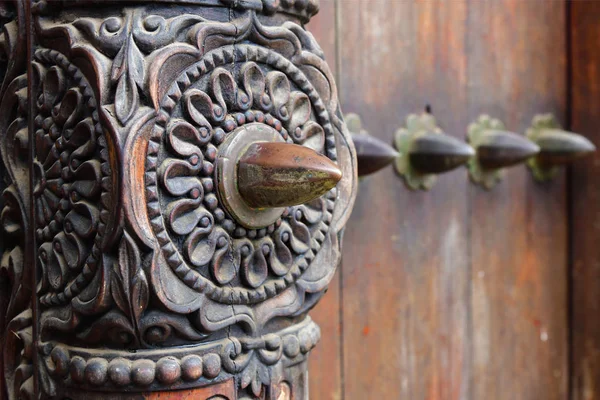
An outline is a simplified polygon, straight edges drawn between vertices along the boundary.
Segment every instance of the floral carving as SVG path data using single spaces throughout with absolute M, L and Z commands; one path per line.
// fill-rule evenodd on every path
M 324 127 L 328 121 L 316 121 L 313 116 L 313 105 L 308 95 L 296 87 L 283 72 L 262 67 L 255 61 L 242 62 L 231 71 L 225 66 L 210 66 L 204 61 L 187 73 L 195 75 L 196 83 L 190 83 L 178 100 L 179 107 L 173 106 L 173 115 L 166 123 L 163 149 L 157 155 L 159 165 L 157 171 L 164 219 L 174 243 L 181 243 L 179 255 L 169 255 L 168 261 L 175 270 L 182 270 L 181 263 L 188 265 L 194 276 L 190 283 L 201 290 L 208 285 L 207 293 L 222 301 L 237 303 L 253 303 L 275 295 L 297 279 L 320 248 L 328 228 L 326 221 L 331 220 L 335 191 L 306 205 L 289 207 L 275 223 L 262 229 L 245 229 L 229 216 L 222 206 L 215 189 L 214 170 L 219 146 L 237 129 L 247 124 L 264 124 L 276 130 L 284 141 L 307 146 L 322 154 L 327 152 Z
M 333 78 L 313 37 L 298 23 L 265 16 L 277 11 L 298 15 L 308 12 L 314 2 L 273 1 L 224 2 L 203 8 L 203 0 L 172 4 L 121 4 L 82 0 L 77 2 L 57 2 L 55 9 L 40 0 L 33 5 L 34 44 L 31 116 L 33 164 L 24 166 L 33 173 L 34 227 L 28 230 L 37 236 L 35 251 L 29 251 L 39 270 L 36 338 L 41 397 L 69 397 L 73 391 L 150 391 L 168 388 L 189 388 L 229 381 L 239 397 L 274 396 L 275 387 L 294 389 L 296 374 L 304 368 L 306 355 L 319 339 L 316 326 L 308 329 L 306 315 L 323 293 L 339 261 L 339 238 L 354 197 L 352 148 L 339 113 Z M 302 205 L 279 209 L 267 225 L 253 230 L 232 212 L 219 191 L 220 151 L 238 132 L 268 128 L 271 140 L 306 146 L 325 156 L 344 169 L 344 182 L 318 199 Z M 18 230 L 13 213 L 6 212 L 6 230 Z M 14 251 L 2 265 L 16 264 L 25 251 Z M 16 144 L 28 138 L 14 128 Z
M 147 278 L 142 268 L 141 256 L 138 247 L 129 236 L 125 233 L 119 246 L 117 262 L 113 263 L 113 269 L 111 285 L 112 296 L 117 306 L 123 314 L 128 317 L 132 331 L 138 332 L 134 337 L 141 337 L 138 322 L 140 321 L 142 313 L 146 310 L 149 300 L 149 290 Z
M 36 233 L 39 245 L 39 261 L 43 274 L 37 290 L 42 293 L 63 291 L 70 279 L 80 273 L 86 263 L 94 262 L 93 247 L 99 229 L 102 198 L 102 185 L 108 183 L 102 172 L 101 142 L 92 113 L 95 105 L 90 89 L 82 75 L 57 54 L 47 51 L 37 53 L 38 62 L 34 65 L 40 80 L 40 92 L 36 99 L 37 114 L 34 119 L 35 137 L 35 158 L 33 164 L 34 183 L 33 192 L 35 203 Z
M 242 2 L 234 0 L 220 0 L 217 3 L 213 0 L 187 0 L 188 3 L 213 6 L 219 3 L 223 6 L 235 8 L 243 10 L 247 9 L 261 11 L 268 15 L 278 12 L 282 12 L 297 16 L 306 22 L 319 11 L 319 0 L 246 0 Z M 121 0 L 55 0 L 50 2 L 47 0 L 34 0 L 34 10 L 37 12 L 48 12 L 58 4 L 64 7 L 85 5 L 104 4 L 111 1 L 118 4 Z
M 113 62 L 113 66 L 111 74 L 111 78 L 113 82 L 117 82 L 117 88 L 115 94 L 115 108 L 118 119 L 124 125 L 128 122 L 136 111 L 139 105 L 139 98 L 138 89 L 143 87 L 144 75 L 144 57 L 136 44 L 132 34 L 130 34 L 121 49 L 117 54 Z

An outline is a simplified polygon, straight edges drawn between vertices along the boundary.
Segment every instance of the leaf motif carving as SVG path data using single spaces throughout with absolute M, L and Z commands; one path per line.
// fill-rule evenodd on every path
M 225 285 L 231 282 L 236 277 L 240 262 L 240 253 L 231 247 L 227 241 L 224 241 L 219 238 L 217 244 L 211 264 L 211 271 L 216 281 L 221 285 Z
M 226 114 L 222 107 L 214 105 L 210 97 L 205 93 L 197 89 L 189 89 L 184 95 L 184 100 L 187 111 L 193 121 L 197 123 L 200 126 L 207 127 L 211 126 L 207 119 L 208 118 L 216 122 L 224 120 Z
M 87 329 L 77 335 L 78 338 L 84 342 L 93 344 L 110 342 L 122 346 L 127 346 L 131 344 L 135 336 L 136 336 L 130 321 L 118 311 L 113 310 L 98 319 Z
M 119 121 L 123 126 L 130 120 L 138 107 L 139 103 L 139 98 L 138 87 L 142 88 L 144 80 L 144 56 L 138 48 L 132 35 L 130 35 L 114 60 L 111 75 L 112 82 L 117 82 L 117 87 L 115 95 L 115 110 Z
M 296 130 L 306 123 L 309 119 L 311 114 L 311 105 L 310 101 L 308 97 L 305 93 L 297 92 L 293 92 L 290 96 L 287 107 L 291 114 L 289 125 L 289 130 L 295 135 L 297 135 Z
M 246 369 L 242 372 L 241 377 L 240 385 L 243 389 L 250 387 L 251 391 L 255 396 L 259 397 L 262 391 L 262 385 L 269 385 L 271 380 L 270 374 L 268 368 L 263 364 L 257 360 L 255 355 Z
M 111 292 L 117 306 L 130 320 L 132 325 L 139 331 L 138 322 L 142 314 L 147 308 L 149 301 L 149 288 L 147 279 L 144 271 L 142 265 L 141 255 L 137 245 L 127 233 L 124 233 L 118 249 L 118 260 L 113 266 L 113 273 L 111 281 Z
M 173 336 L 193 341 L 198 341 L 203 339 L 207 336 L 201 333 L 195 329 L 185 315 L 166 313 L 159 310 L 151 310 L 140 320 L 140 329 L 142 333 L 142 341 L 148 346 L 153 346 L 165 342 Z

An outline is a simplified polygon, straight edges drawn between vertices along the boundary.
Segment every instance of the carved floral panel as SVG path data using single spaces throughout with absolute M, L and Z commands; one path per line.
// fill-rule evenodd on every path
M 315 40 L 301 25 L 319 9 L 314 1 L 294 2 L 204 0 L 172 5 L 165 1 L 131 3 L 80 0 L 75 2 L 36 1 L 27 8 L 20 2 L 1 4 L 3 72 L 1 116 L 3 175 L 1 284 L 11 296 L 2 295 L 2 328 L 18 334 L 3 336 L 3 379 L 9 399 L 34 398 L 33 370 L 38 371 L 38 390 L 42 398 L 60 398 L 98 392 L 145 392 L 218 386 L 234 388 L 215 393 L 216 398 L 278 398 L 305 393 L 306 356 L 319 340 L 319 329 L 306 314 L 325 292 L 340 259 L 340 237 L 356 192 L 354 151 L 340 115 L 334 79 Z M 274 141 L 308 147 L 337 164 L 344 174 L 341 182 L 327 193 L 305 204 L 280 208 L 267 223 L 252 226 L 234 213 L 224 195 L 221 155 L 226 144 L 250 131 L 267 132 Z M 29 38 L 32 47 L 30 61 L 21 43 Z M 24 24 L 26 8 L 31 12 L 31 27 Z

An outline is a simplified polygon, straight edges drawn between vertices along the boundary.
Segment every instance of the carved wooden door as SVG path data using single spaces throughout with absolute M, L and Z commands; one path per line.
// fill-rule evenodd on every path
M 569 174 L 562 170 L 554 180 L 538 183 L 524 163 L 506 170 L 502 180 L 488 190 L 470 181 L 467 167 L 439 175 L 430 190 L 410 190 L 392 167 L 361 180 L 354 210 L 346 229 L 342 263 L 326 296 L 312 314 L 322 328 L 323 340 L 311 355 L 311 397 L 320 400 L 345 399 L 477 400 L 600 399 L 598 303 L 598 155 L 577 162 Z M 407 116 L 429 109 L 444 132 L 462 141 L 467 137 L 469 126 L 485 114 L 502 122 L 505 129 L 524 136 L 535 115 L 552 113 L 564 126 L 583 134 L 598 144 L 598 84 L 600 73 L 598 38 L 599 2 L 495 0 L 487 1 L 322 1 L 320 13 L 308 26 L 322 45 L 329 63 L 335 67 L 343 112 L 360 114 L 364 131 L 391 144 L 398 129 L 406 127 Z
M 9 0 L 0 2 L 0 192 L 0 344 L 0 399 L 215 399 L 235 400 L 338 399 L 595 399 L 600 391 L 600 332 L 597 320 L 599 214 L 598 155 L 565 170 L 564 165 L 595 149 L 590 140 L 561 128 L 570 127 L 597 141 L 600 66 L 596 32 L 600 9 L 594 2 L 500 0 L 474 1 L 316 0 Z M 391 165 L 359 182 L 357 176 Z M 335 274 L 343 252 L 344 266 Z

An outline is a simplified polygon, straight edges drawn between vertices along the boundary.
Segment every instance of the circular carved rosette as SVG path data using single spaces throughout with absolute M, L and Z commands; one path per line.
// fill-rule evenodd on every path
M 33 187 L 35 230 L 38 246 L 38 264 L 41 270 L 38 292 L 42 304 L 51 305 L 64 302 L 77 295 L 94 275 L 99 259 L 99 249 L 105 226 L 103 209 L 109 203 L 110 193 L 106 190 L 110 185 L 110 178 L 105 147 L 106 143 L 99 124 L 94 95 L 82 73 L 61 54 L 52 50 L 40 50 L 35 53 L 34 72 L 39 89 L 34 95 L 34 134 Z
M 308 147 L 336 162 L 338 151 L 336 137 L 339 133 L 332 123 L 330 112 L 319 93 L 300 69 L 279 54 L 264 48 L 248 45 L 238 45 L 215 50 L 182 73 L 163 100 L 152 138 L 149 144 L 146 177 L 148 212 L 165 264 L 188 288 L 204 295 L 216 303 L 227 305 L 249 305 L 264 302 L 296 284 L 309 269 L 318 269 L 324 277 L 336 268 L 339 246 L 332 226 L 338 199 L 338 189 L 334 188 L 321 197 L 302 205 L 275 209 L 255 209 L 245 206 L 242 211 L 232 203 L 230 194 L 234 189 L 235 168 L 221 163 L 220 156 L 242 148 L 254 142 L 284 142 Z M 324 257 L 325 262 L 313 262 L 321 252 L 336 255 Z

